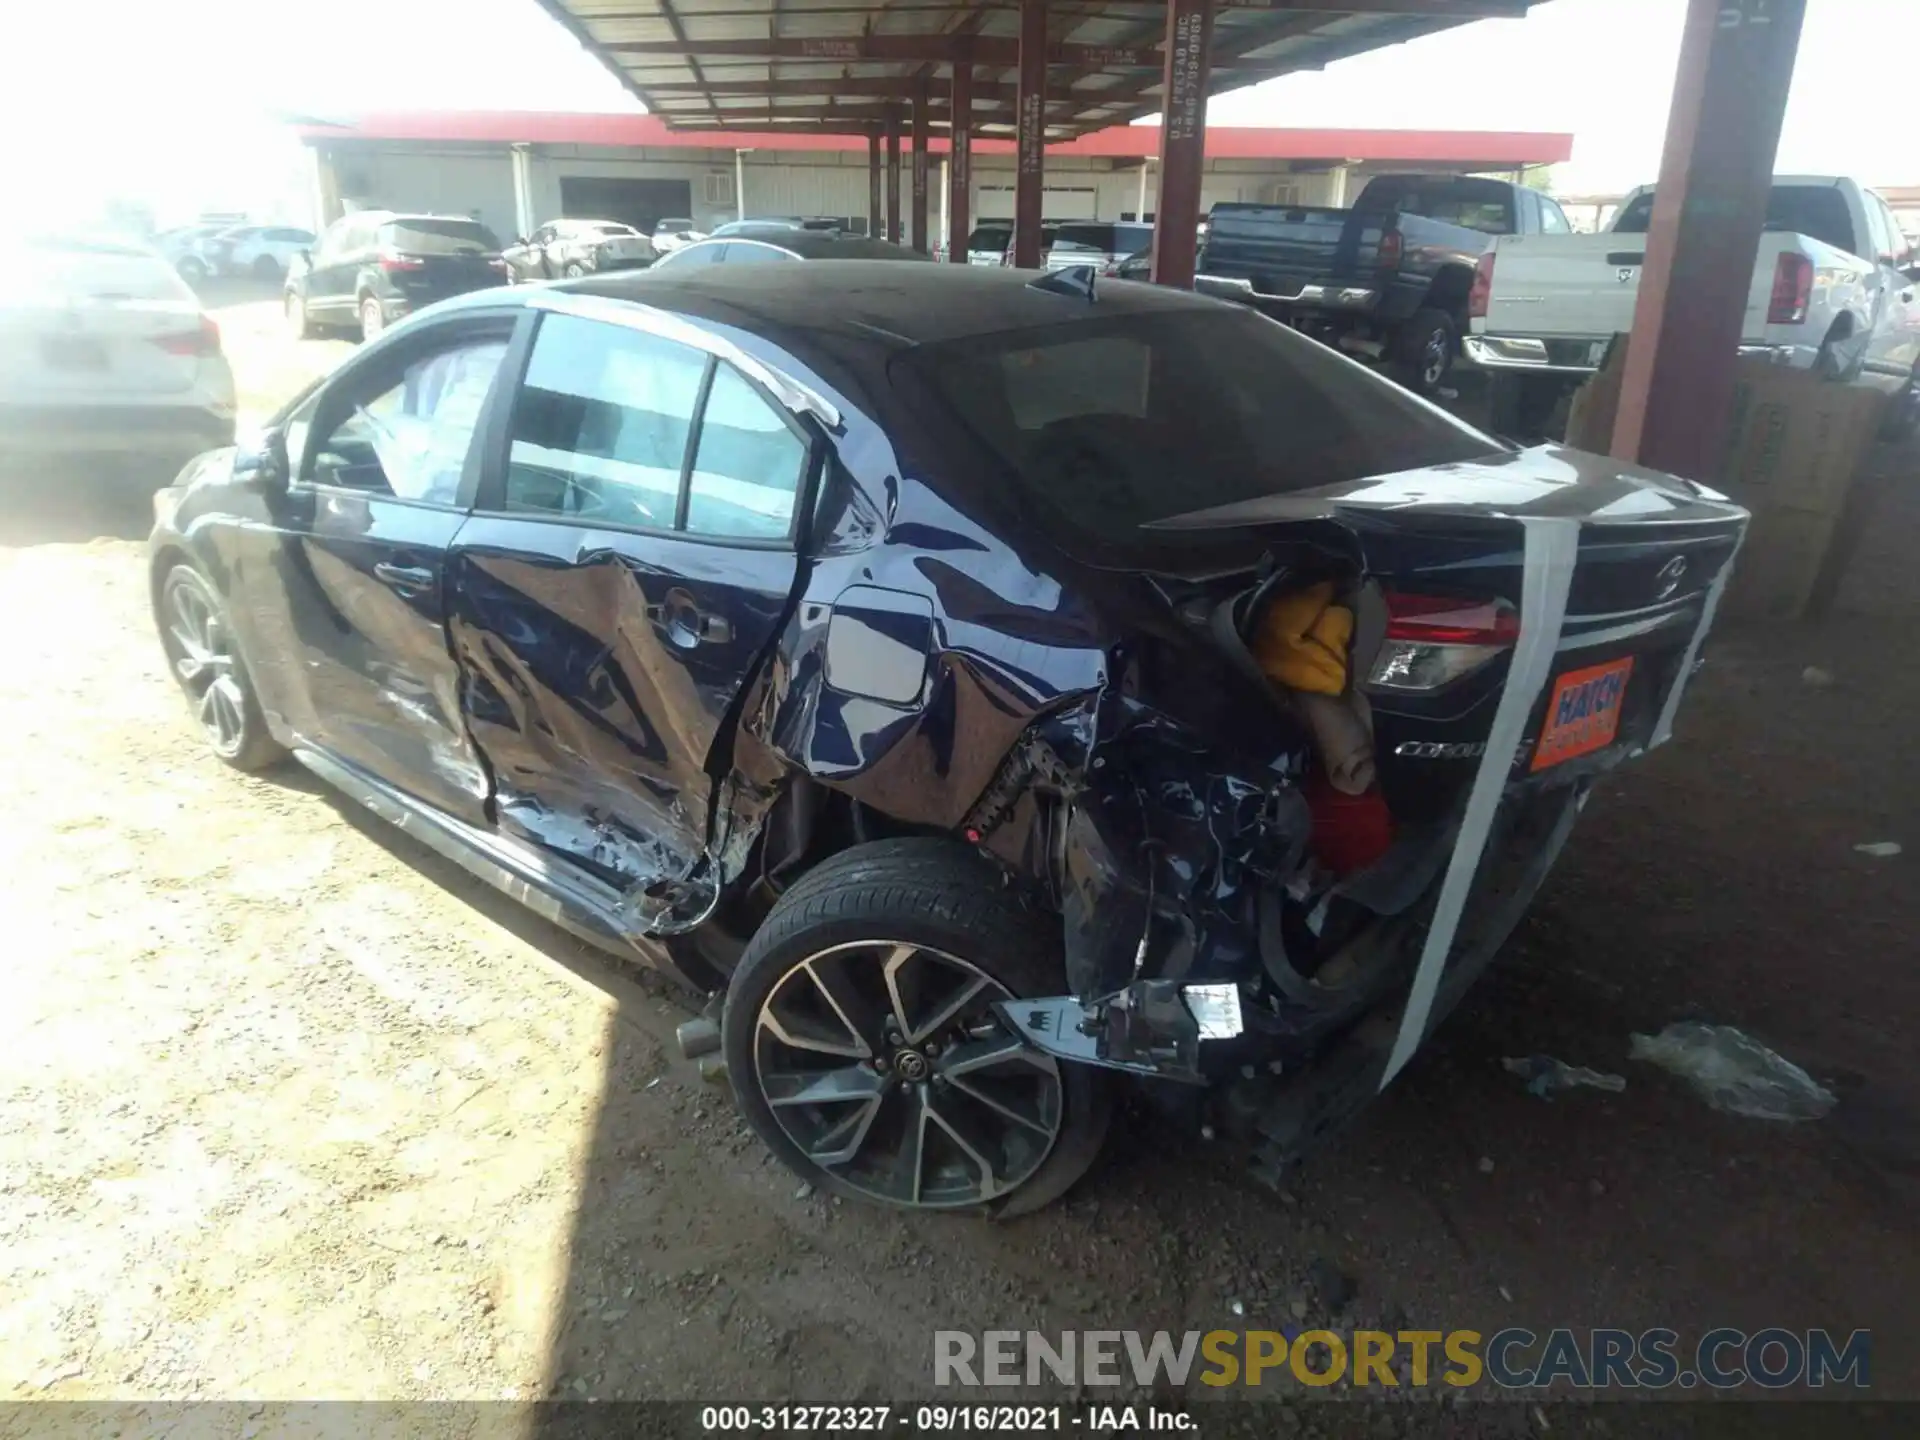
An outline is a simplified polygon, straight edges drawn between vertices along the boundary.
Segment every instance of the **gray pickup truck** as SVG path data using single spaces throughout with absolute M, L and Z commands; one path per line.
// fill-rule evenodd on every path
M 1348 209 L 1241 203 L 1218 203 L 1210 212 L 1208 237 L 1199 257 L 1196 289 L 1252 305 L 1332 345 L 1386 362 L 1400 383 L 1429 396 L 1442 389 L 1467 325 L 1468 301 L 1479 257 L 1501 234 L 1572 234 L 1561 207 L 1544 194 L 1506 181 L 1479 177 L 1412 173 L 1375 176 Z

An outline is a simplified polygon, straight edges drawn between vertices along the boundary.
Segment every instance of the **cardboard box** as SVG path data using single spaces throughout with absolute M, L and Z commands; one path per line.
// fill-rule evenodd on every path
M 1846 557 L 1830 554 L 1855 476 L 1873 446 L 1889 397 L 1860 384 L 1839 384 L 1796 370 L 1746 358 L 1737 363 L 1735 392 L 1721 469 L 1706 482 L 1752 511 L 1755 516 L 1722 607 L 1728 617 L 1794 619 L 1804 615 L 1824 568 L 1830 579 Z M 1625 337 L 1617 337 L 1601 370 L 1574 395 L 1567 430 L 1569 445 L 1604 453 L 1610 449 L 1627 352 Z

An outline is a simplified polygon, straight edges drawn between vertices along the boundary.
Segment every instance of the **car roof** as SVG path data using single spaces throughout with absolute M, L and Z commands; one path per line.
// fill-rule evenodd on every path
M 1034 285 L 1037 273 L 996 267 L 826 259 L 802 265 L 721 265 L 609 273 L 561 283 L 556 288 L 669 309 L 747 328 L 855 335 L 905 347 L 1054 324 L 1070 319 L 1223 308 L 1226 303 L 1172 288 L 1135 284 L 1096 285 L 1094 302 Z

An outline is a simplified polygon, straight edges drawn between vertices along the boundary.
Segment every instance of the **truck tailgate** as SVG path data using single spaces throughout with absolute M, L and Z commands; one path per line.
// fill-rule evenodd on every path
M 1475 322 L 1475 333 L 1509 336 L 1599 339 L 1631 331 L 1647 241 L 1646 235 L 1605 233 L 1592 235 L 1538 235 L 1501 237 L 1496 243 L 1494 269 L 1484 324 Z M 1749 297 L 1743 336 L 1758 337 L 1764 327 L 1774 266 L 1780 250 L 1795 236 L 1764 235 Z
M 1296 293 L 1303 282 L 1354 275 L 1376 269 L 1382 218 L 1340 208 L 1222 204 L 1211 210 L 1202 268 L 1208 274 L 1254 280 L 1256 290 L 1279 295 Z

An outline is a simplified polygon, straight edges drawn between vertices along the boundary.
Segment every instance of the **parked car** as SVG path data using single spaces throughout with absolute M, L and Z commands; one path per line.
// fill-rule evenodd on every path
M 780 225 L 757 226 L 750 222 L 717 229 L 710 238 L 681 248 L 657 261 L 653 269 L 661 271 L 720 264 L 738 265 L 793 260 L 875 260 L 928 261 L 931 257 L 907 247 L 838 231 L 788 228 Z
M 1896 432 L 1920 425 L 1920 261 L 1882 198 L 1850 178 L 1831 176 L 1782 176 L 1773 181 L 1743 324 L 1741 352 L 1845 381 L 1859 380 L 1902 396 L 1889 421 Z M 1631 331 L 1654 201 L 1652 186 L 1629 194 L 1609 231 L 1598 235 L 1532 235 L 1499 240 L 1479 263 L 1467 357 L 1492 373 L 1497 426 L 1526 431 L 1598 367 L 1614 334 Z
M 1388 1081 L 1514 926 L 1601 774 L 1666 739 L 1746 515 L 1704 488 L 1563 447 L 1516 451 L 1249 310 L 1170 288 L 1110 283 L 1093 303 L 1061 277 L 957 266 L 826 262 L 650 271 L 468 295 L 416 316 L 282 410 L 248 448 L 209 453 L 158 500 L 150 563 L 162 645 L 215 754 L 242 770 L 293 758 L 429 846 L 614 953 L 655 962 L 713 1000 L 681 1044 L 721 1059 L 747 1121 L 783 1162 L 829 1192 L 913 1207 L 1016 1212 L 1058 1197 L 1096 1157 L 1115 1080 L 1154 1076 L 1249 1123 L 1279 1155 L 1296 1154 Z
M 267 280 L 282 278 L 294 258 L 312 247 L 316 238 L 311 231 L 295 227 L 248 225 L 220 231 L 200 241 L 196 251 L 208 274 L 244 274 Z
M 1442 389 L 1468 324 L 1468 302 L 1478 260 L 1497 235 L 1572 233 L 1557 202 L 1526 187 L 1495 179 L 1419 173 L 1378 175 L 1365 184 L 1352 209 L 1242 203 L 1218 203 L 1209 213 L 1209 230 L 1197 261 L 1196 289 L 1245 302 L 1339 348 L 1384 361 L 1403 384 L 1429 397 Z
M 200 224 L 176 228 L 162 233 L 155 240 L 153 248 L 188 280 L 204 279 L 210 272 L 206 263 L 200 256 L 199 248 L 202 243 L 230 228 L 229 224 L 224 222 L 216 224 Z
M 697 230 L 692 219 L 684 217 L 671 217 L 657 221 L 654 228 L 652 239 L 656 255 L 663 256 L 687 244 L 707 238 L 705 233 Z
M 1053 270 L 1091 264 L 1104 274 L 1115 274 L 1119 265 L 1127 259 L 1151 250 L 1154 228 L 1152 224 L 1132 222 L 1063 222 L 1054 227 L 1051 236 L 1043 235 L 1043 266 Z
M 845 217 L 805 216 L 776 216 L 751 218 L 727 222 L 714 228 L 710 236 L 717 237 L 751 233 L 772 229 L 815 232 L 858 233 Z
M 172 266 L 152 248 L 113 239 L 51 236 L 0 239 L 0 456 L 56 455 L 136 463 L 157 484 L 200 451 L 232 441 L 236 409 L 234 378 L 222 350 L 219 329 Z
M 521 237 L 503 251 L 511 279 L 519 281 L 561 278 L 622 269 L 642 268 L 653 263 L 657 255 L 652 240 L 624 222 L 586 219 L 561 219 L 539 226 L 531 236 Z
M 364 211 L 347 215 L 327 228 L 310 254 L 296 258 L 287 275 L 283 298 L 288 325 L 302 339 L 325 329 L 357 329 L 364 340 L 375 339 L 389 324 L 437 300 L 506 283 L 510 272 L 496 236 L 478 221 L 467 217 Z

